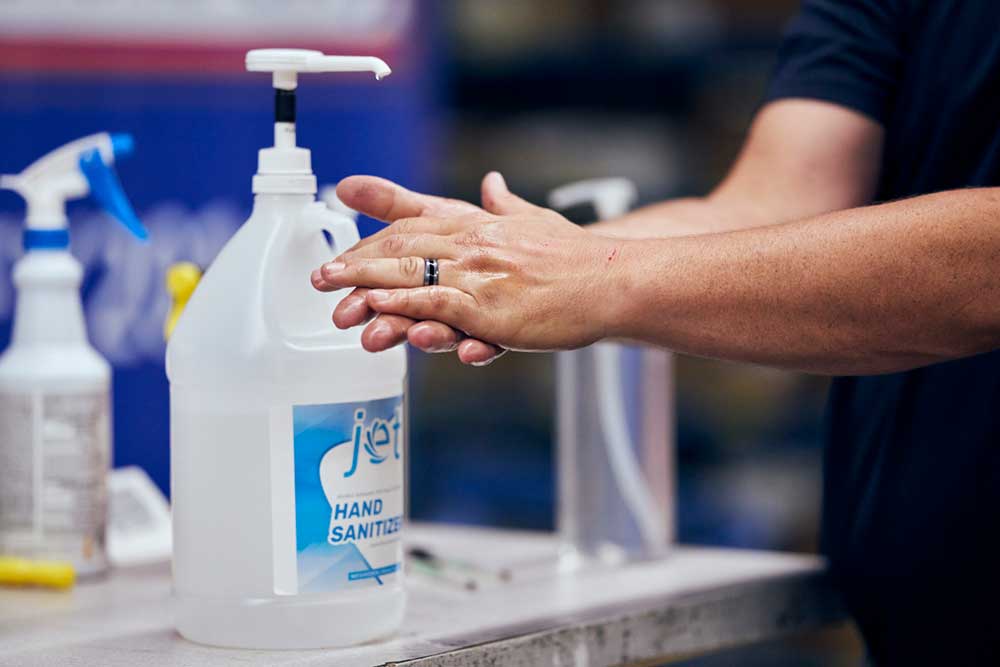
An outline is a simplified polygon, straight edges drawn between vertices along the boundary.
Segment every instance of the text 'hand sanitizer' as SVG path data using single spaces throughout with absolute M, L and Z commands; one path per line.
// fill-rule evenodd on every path
M 13 267 L 17 300 L 11 345 L 0 358 L 0 554 L 70 562 L 81 578 L 106 571 L 107 476 L 111 457 L 110 412 L 110 366 L 88 342 L 79 290 L 84 269 L 69 251 L 69 234 L 65 209 L 65 201 L 90 195 L 141 240 L 148 238 L 110 166 L 116 159 L 131 152 L 133 143 L 130 136 L 99 133 L 71 142 L 42 157 L 19 174 L 0 176 L 0 187 L 19 193 L 27 203 L 26 227 L 23 239 L 25 254 Z
M 333 326 L 330 314 L 347 292 L 321 293 L 310 285 L 311 270 L 359 241 L 355 221 L 317 201 L 310 151 L 295 145 L 295 93 L 298 72 L 372 71 L 379 79 L 391 70 L 378 58 L 326 56 L 313 50 L 267 49 L 247 53 L 247 70 L 272 72 L 275 91 L 274 146 L 260 151 L 252 214 L 207 270 L 182 313 L 167 347 L 167 368 L 171 389 L 171 454 L 174 543 L 173 565 L 177 628 L 184 637 L 207 644 L 253 648 L 309 648 L 352 644 L 386 636 L 398 629 L 404 612 L 400 532 L 403 517 L 405 351 L 400 347 L 373 355 L 363 350 L 358 330 L 340 331 Z M 323 233 L 334 239 L 333 251 Z

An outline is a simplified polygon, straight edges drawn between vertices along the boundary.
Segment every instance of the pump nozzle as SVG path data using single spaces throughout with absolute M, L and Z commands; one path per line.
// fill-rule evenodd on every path
M 598 178 L 571 183 L 551 191 L 548 198 L 549 205 L 556 210 L 565 209 L 589 202 L 594 208 L 597 220 L 606 220 L 622 216 L 634 205 L 638 197 L 637 188 L 633 182 L 624 178 Z
M 326 55 L 319 51 L 300 49 L 255 49 L 246 53 L 246 67 L 248 71 L 266 71 L 273 72 L 274 88 L 293 90 L 297 87 L 297 72 L 373 72 L 377 81 L 392 73 L 390 67 L 379 58 L 366 56 L 334 56 Z
M 25 239 L 26 247 L 62 248 L 68 244 L 67 221 L 65 213 L 65 202 L 92 194 L 99 205 L 120 222 L 140 240 L 147 240 L 148 234 L 135 214 L 112 167 L 116 159 L 131 154 L 134 145 L 131 135 L 99 133 L 73 141 L 47 154 L 33 163 L 19 174 L 0 176 L 0 188 L 15 191 L 25 199 L 27 207 Z

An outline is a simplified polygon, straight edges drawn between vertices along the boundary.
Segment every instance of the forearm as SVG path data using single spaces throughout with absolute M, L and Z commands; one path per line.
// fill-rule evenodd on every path
M 811 100 L 784 100 L 767 105 L 756 117 L 740 155 L 723 181 L 707 197 L 673 200 L 639 209 L 619 219 L 595 224 L 590 229 L 604 236 L 624 238 L 661 238 L 731 231 L 798 220 L 828 212 L 864 205 L 871 201 L 876 189 L 884 131 L 876 122 L 855 112 L 838 106 Z
M 607 334 L 648 341 L 692 354 L 835 374 L 869 374 L 895 371 L 992 350 L 1000 345 L 1000 188 L 948 192 L 880 206 L 838 212 L 787 224 L 712 235 L 623 243 L 608 280 L 628 295 L 620 311 L 611 314 Z
M 716 195 L 702 198 L 684 198 L 657 203 L 636 210 L 623 217 L 590 225 L 588 229 L 603 236 L 628 239 L 669 238 L 737 230 L 782 221 L 783 216 L 771 214 L 763 207 L 755 204 L 752 197 L 740 198 Z

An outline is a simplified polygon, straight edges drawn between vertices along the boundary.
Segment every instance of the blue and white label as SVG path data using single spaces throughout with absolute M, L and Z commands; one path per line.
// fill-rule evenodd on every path
M 401 566 L 402 551 L 400 537 L 403 509 L 403 480 L 404 432 L 402 396 L 365 402 L 293 406 L 297 572 L 299 592 L 325 592 L 361 587 L 381 586 L 391 581 Z

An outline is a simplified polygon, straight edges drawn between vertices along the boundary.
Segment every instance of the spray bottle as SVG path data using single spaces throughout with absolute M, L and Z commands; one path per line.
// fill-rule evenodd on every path
M 666 556 L 673 539 L 673 391 L 671 354 L 665 350 L 601 341 L 584 349 L 556 353 L 557 372 L 558 528 L 562 549 L 561 566 L 570 570 L 591 563 L 615 563 Z M 558 210 L 590 203 L 598 220 L 623 216 L 637 199 L 636 186 L 626 179 L 595 179 L 566 185 L 550 192 L 549 205 Z
M 363 350 L 358 330 L 340 331 L 331 324 L 331 313 L 346 291 L 323 294 L 310 286 L 311 270 L 359 241 L 353 219 L 317 201 L 310 151 L 295 144 L 295 93 L 298 72 L 374 72 L 379 79 L 391 71 L 379 58 L 327 56 L 313 50 L 267 49 L 247 53 L 247 70 L 272 72 L 275 95 L 274 145 L 259 152 L 252 214 L 208 268 L 180 316 L 167 348 L 167 372 L 170 380 L 175 619 L 182 636 L 201 643 L 246 648 L 312 648 L 354 644 L 389 635 L 401 624 L 404 608 L 401 536 L 403 510 L 405 349 L 398 348 L 373 355 Z
M 25 253 L 13 268 L 17 298 L 12 343 L 0 358 L 0 554 L 70 562 L 81 579 L 105 571 L 108 565 L 105 543 L 107 504 L 107 476 L 111 458 L 110 411 L 110 366 L 88 342 L 79 290 L 83 271 L 80 264 L 70 253 L 65 201 L 90 195 L 142 242 L 147 238 L 111 167 L 115 160 L 132 152 L 132 137 L 100 133 L 71 142 L 42 157 L 19 174 L 0 176 L 0 188 L 13 190 L 25 198 L 27 211 L 23 241 Z

